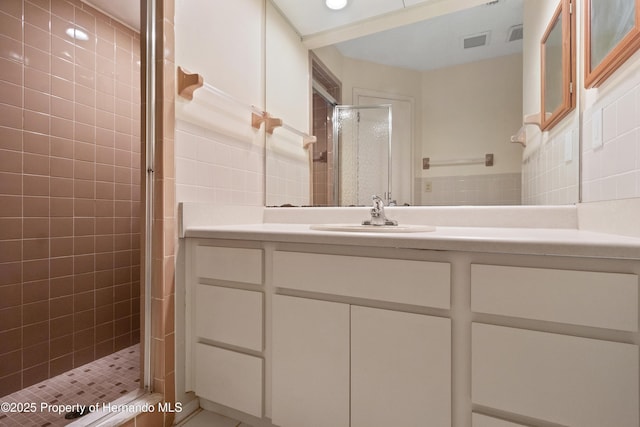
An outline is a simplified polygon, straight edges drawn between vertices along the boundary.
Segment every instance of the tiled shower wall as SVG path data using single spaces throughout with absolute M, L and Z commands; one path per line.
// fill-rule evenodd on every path
M 0 396 L 7 394 L 101 357 L 139 341 L 140 175 L 140 86 L 139 35 L 77 0 L 1 0 L 0 5 Z

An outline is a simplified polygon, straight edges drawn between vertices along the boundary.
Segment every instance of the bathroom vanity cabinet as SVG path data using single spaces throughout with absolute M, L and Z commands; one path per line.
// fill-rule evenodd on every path
M 234 247 L 218 247 L 198 244 L 190 247 L 188 257 L 193 270 L 187 291 L 191 297 L 189 307 L 192 315 L 186 318 L 190 338 L 187 347 L 187 366 L 191 368 L 193 376 L 191 386 L 197 395 L 260 418 L 263 408 L 263 369 L 264 328 L 263 253 L 262 249 Z
M 450 339 L 450 320 L 438 317 L 304 298 L 276 295 L 274 299 L 273 350 L 273 423 L 282 426 L 295 426 L 310 425 L 308 420 L 314 420 L 315 425 L 337 426 L 420 425 L 421 420 L 430 419 L 437 425 L 451 425 L 450 380 L 451 376 Z
M 638 426 L 638 348 L 636 339 L 638 330 L 638 276 L 634 274 L 471 264 L 471 307 L 474 313 L 487 313 L 484 319 L 493 320 L 496 324 L 472 322 L 472 401 L 476 404 L 567 426 Z M 612 341 L 614 329 L 622 342 Z M 528 330 L 528 325 L 543 330 Z
M 466 251 L 461 244 L 457 250 L 432 250 L 399 245 L 360 245 L 332 243 L 269 236 L 233 239 L 200 232 L 186 239 L 187 389 L 239 419 L 261 426 L 300 427 L 450 426 L 463 427 L 572 426 L 638 426 L 639 418 L 638 290 L 640 269 L 638 259 L 509 253 Z
M 272 367 L 273 378 L 272 417 L 274 424 L 284 426 L 304 426 L 314 419 L 317 424 L 330 426 L 419 425 L 422 419 L 430 419 L 437 425 L 451 425 L 451 383 L 450 319 L 383 307 L 390 302 L 406 304 L 408 309 L 419 312 L 421 307 L 433 306 L 448 309 L 450 289 L 450 264 L 424 261 L 281 251 L 274 251 L 273 256 L 273 283 L 279 293 L 274 296 L 272 311 L 273 316 Z M 300 291 L 309 292 L 304 297 L 283 295 Z

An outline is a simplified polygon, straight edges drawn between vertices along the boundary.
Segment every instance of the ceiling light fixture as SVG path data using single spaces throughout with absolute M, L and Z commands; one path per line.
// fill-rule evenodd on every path
M 347 6 L 347 0 L 325 0 L 325 3 L 327 7 L 333 10 L 340 10 Z

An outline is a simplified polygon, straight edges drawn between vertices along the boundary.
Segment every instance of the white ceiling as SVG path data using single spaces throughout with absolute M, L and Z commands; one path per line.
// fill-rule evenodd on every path
M 140 0 L 81 0 L 84 2 L 101 11 L 123 23 L 133 29 L 139 32 L 140 30 Z
M 348 6 L 341 11 L 331 11 L 324 4 L 324 0 L 271 0 L 305 40 L 312 40 L 320 34 L 326 35 L 331 33 L 354 34 L 372 32 L 367 30 L 360 31 L 375 18 L 377 27 L 390 29 L 343 41 L 346 37 L 338 36 L 335 45 L 343 55 L 357 59 L 399 67 L 420 70 L 426 70 L 438 68 L 521 52 L 523 41 L 507 42 L 508 30 L 513 26 L 522 24 L 523 0 L 501 0 L 461 10 L 421 20 L 416 17 L 429 7 L 435 8 L 448 2 L 452 4 L 457 2 L 450 0 L 350 0 Z M 489 32 L 488 45 L 471 49 L 463 49 L 464 37 Z M 394 21 L 417 22 L 396 27 L 393 20 L 401 14 L 401 18 Z M 411 18 L 412 13 L 417 19 Z
M 500 0 L 491 5 L 481 5 L 421 20 L 425 10 L 429 8 L 436 10 L 435 14 L 429 10 L 429 15 L 438 15 L 437 10 L 460 9 L 459 5 L 485 3 L 477 0 L 351 0 L 343 11 L 332 11 L 326 7 L 323 0 L 271 0 L 306 41 L 320 34 L 323 41 L 331 40 L 332 34 L 338 34 L 335 46 L 346 56 L 371 62 L 418 70 L 428 70 L 520 52 L 522 48 L 522 41 L 506 43 L 509 28 L 522 23 L 523 0 Z M 140 11 L 139 0 L 82 0 L 87 3 L 139 31 L 140 27 Z M 489 31 L 489 42 L 487 46 L 464 50 L 462 46 L 464 37 Z M 375 32 L 372 28 L 385 29 Z M 360 37 L 352 38 L 362 34 L 370 34 Z M 407 22 L 414 22 L 407 25 L 399 25 Z M 308 45 L 314 47 L 312 40 Z
M 397 11 L 405 7 L 403 0 L 350 0 L 345 8 L 338 11 L 330 10 L 325 4 L 325 0 L 271 0 L 288 19 L 301 35 L 305 36 L 333 29 L 377 16 Z M 429 0 L 407 0 L 407 2 L 416 3 L 424 2 Z

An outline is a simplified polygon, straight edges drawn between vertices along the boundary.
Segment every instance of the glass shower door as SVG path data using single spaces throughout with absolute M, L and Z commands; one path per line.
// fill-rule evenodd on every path
M 334 157 L 336 178 L 334 182 L 338 183 L 335 189 L 338 202 L 340 206 L 361 206 L 370 204 L 372 195 L 378 195 L 384 199 L 387 205 L 392 199 L 391 190 L 391 151 L 392 117 L 390 105 L 361 106 L 349 106 L 339 105 L 334 107 L 334 143 L 338 145 L 333 151 L 339 154 Z

